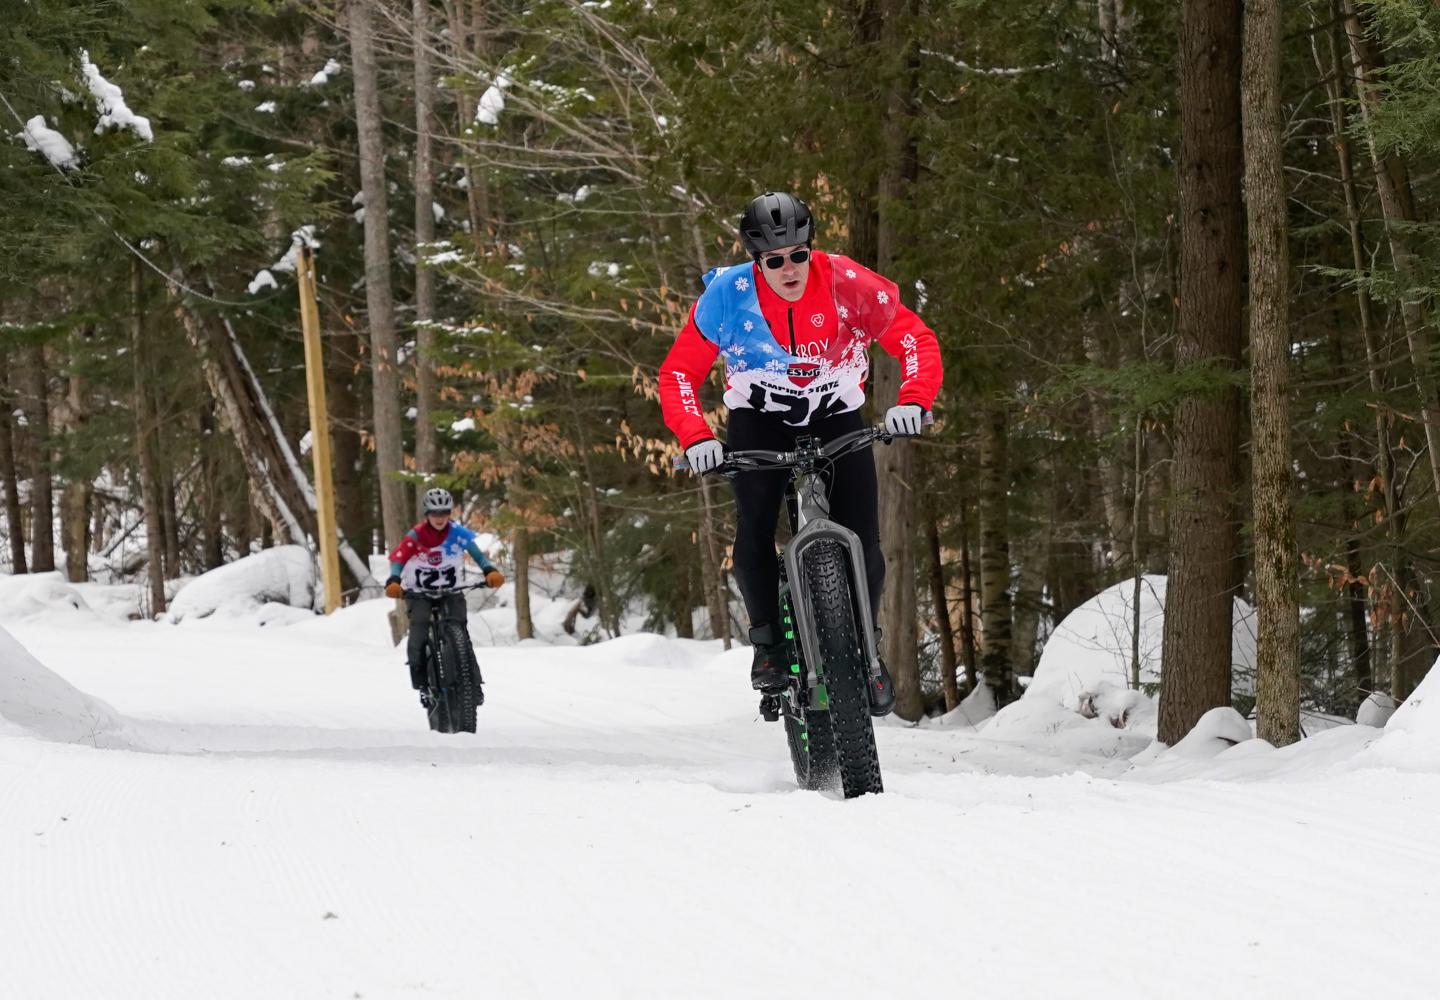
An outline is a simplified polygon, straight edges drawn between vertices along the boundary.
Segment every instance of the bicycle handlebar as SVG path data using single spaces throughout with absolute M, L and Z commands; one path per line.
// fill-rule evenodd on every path
M 421 597 L 428 598 L 441 597 L 473 589 L 487 589 L 489 585 L 482 581 L 477 583 L 461 585 L 449 588 L 417 590 L 404 589 L 404 597 Z
M 706 474 L 733 474 L 744 471 L 790 468 L 801 462 L 799 451 L 777 451 L 750 449 L 733 451 L 727 450 L 723 462 Z M 821 458 L 834 459 L 877 441 L 888 444 L 897 436 L 887 432 L 883 425 L 874 425 L 843 435 L 821 446 Z M 674 458 L 674 467 L 677 471 L 690 468 L 687 457 L 682 454 Z M 931 426 L 934 417 L 928 412 L 924 416 L 922 426 Z

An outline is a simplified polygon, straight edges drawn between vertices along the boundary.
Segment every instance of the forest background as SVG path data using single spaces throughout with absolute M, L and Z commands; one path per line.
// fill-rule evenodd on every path
M 145 613 L 164 610 L 167 583 L 281 542 L 315 545 L 304 362 L 293 268 L 299 241 L 316 251 L 338 512 L 349 598 L 367 596 L 367 563 L 414 520 L 417 485 L 461 490 L 468 518 L 504 538 L 521 636 L 529 632 L 526 569 L 532 556 L 561 551 L 593 595 L 602 634 L 638 602 L 676 635 L 743 636 L 745 624 L 727 572 L 733 512 L 725 485 L 675 475 L 655 393 L 656 370 L 710 267 L 742 259 L 733 223 L 755 193 L 791 189 L 818 215 L 818 247 L 846 253 L 890 276 L 939 337 L 947 369 L 932 434 L 877 451 L 889 584 L 881 617 L 903 718 L 951 708 L 977 687 L 1005 702 L 1057 621 L 1106 586 L 1168 575 L 1160 737 L 1173 744 L 1208 707 L 1257 698 L 1260 734 L 1279 744 L 1298 738 L 1298 707 L 1350 716 L 1372 691 L 1404 699 L 1436 657 L 1434 570 L 1440 525 L 1440 397 L 1433 346 L 1440 272 L 1440 9 L 1424 0 L 1034 0 L 726 0 L 350 0 L 37 0 L 8 6 L 0 43 L 0 474 L 4 570 L 146 580 Z M 1230 673 L 1232 599 L 1258 606 L 1259 683 L 1237 691 Z M 877 351 L 871 405 L 889 406 L 900 376 Z M 715 380 L 702 392 L 714 426 L 724 427 Z M 143 536 L 145 547 L 117 565 L 110 555 Z

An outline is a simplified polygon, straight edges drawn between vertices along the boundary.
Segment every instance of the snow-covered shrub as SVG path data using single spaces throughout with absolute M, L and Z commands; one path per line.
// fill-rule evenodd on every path
M 48 612 L 75 613 L 88 616 L 93 612 L 78 590 L 65 581 L 59 572 L 0 577 L 0 621 L 17 621 Z
M 1385 692 L 1374 691 L 1361 704 L 1357 711 L 1355 720 L 1357 724 L 1381 728 L 1385 727 L 1388 721 L 1396 712 L 1397 706 L 1392 696 Z
M 1056 701 L 1077 712 L 1088 695 L 1091 705 L 1105 687 L 1128 689 L 1131 673 L 1132 631 L 1134 627 L 1134 580 L 1126 580 L 1101 592 L 1067 615 L 1048 639 L 1024 697 Z M 1158 690 L 1161 674 L 1164 611 L 1167 577 L 1149 574 L 1141 579 L 1139 610 L 1139 655 L 1141 688 L 1152 693 Z M 1255 652 L 1254 610 L 1238 598 L 1234 603 L 1232 638 L 1232 660 L 1235 693 L 1243 695 L 1253 692 Z
M 271 602 L 303 609 L 313 609 L 317 590 L 316 568 L 311 553 L 300 545 L 286 545 L 264 550 L 208 572 L 188 582 L 176 595 L 169 608 L 168 619 L 177 623 L 187 619 L 203 618 L 218 613 L 228 616 L 254 615 Z M 264 620 L 275 621 L 278 617 L 267 612 Z

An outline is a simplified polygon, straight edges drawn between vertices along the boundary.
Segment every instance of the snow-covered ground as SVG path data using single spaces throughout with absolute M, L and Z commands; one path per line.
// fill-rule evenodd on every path
M 236 611 L 173 622 L 128 621 L 115 591 L 0 577 L 0 998 L 204 998 L 961 996 L 991 998 L 1434 997 L 1433 941 L 1440 928 L 1440 670 L 1384 729 L 1342 725 L 1280 752 L 1251 739 L 1222 713 L 1187 748 L 1150 749 L 1143 704 L 1115 728 L 1115 692 L 1099 699 L 1096 719 L 1036 693 L 977 728 L 958 716 L 917 728 L 888 721 L 877 729 L 887 793 L 851 801 L 795 790 L 780 728 L 760 720 L 747 681 L 748 651 L 641 634 L 589 646 L 514 641 L 505 608 L 471 614 L 488 693 L 474 736 L 429 734 L 377 600 L 323 618 Z M 540 602 L 541 634 L 556 639 L 564 601 Z

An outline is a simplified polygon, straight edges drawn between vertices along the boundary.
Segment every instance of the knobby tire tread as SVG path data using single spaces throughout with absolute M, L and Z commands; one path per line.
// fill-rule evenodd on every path
M 804 570 L 819 641 L 819 649 L 830 702 L 829 713 L 839 777 L 845 798 L 884 791 L 867 695 L 868 670 L 861 652 L 845 550 L 838 542 L 820 540 L 806 550 L 803 557 Z
M 479 701 L 478 672 L 472 647 L 463 624 L 455 621 L 445 621 L 442 626 L 444 640 L 442 650 L 444 674 L 447 682 L 444 701 L 448 703 L 450 732 L 476 732 L 476 714 Z

